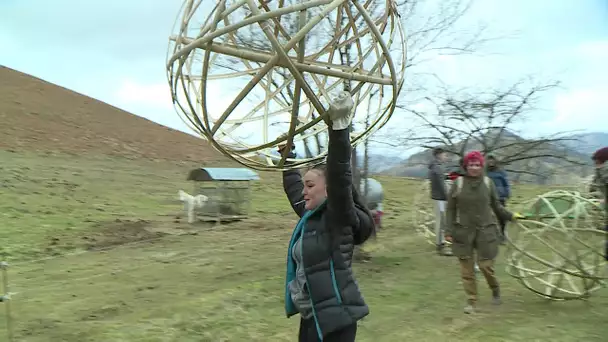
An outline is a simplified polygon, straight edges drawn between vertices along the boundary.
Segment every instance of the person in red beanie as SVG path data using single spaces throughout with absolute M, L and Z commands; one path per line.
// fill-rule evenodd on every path
M 523 216 L 511 213 L 500 204 L 494 184 L 484 173 L 484 156 L 478 151 L 474 151 L 467 154 L 463 159 L 464 176 L 457 178 L 452 185 L 448 197 L 446 217 L 446 240 L 452 241 L 452 252 L 459 258 L 463 287 L 468 298 L 463 312 L 470 314 L 474 312 L 477 299 L 477 287 L 475 275 L 475 259 L 492 292 L 493 303 L 497 305 L 501 303 L 500 290 L 500 285 L 495 275 L 494 262 L 498 254 L 499 244 L 499 232 L 498 225 L 494 214 L 508 222 Z
M 594 178 L 592 183 L 597 190 L 601 195 L 602 198 L 600 200 L 605 209 L 606 213 L 606 217 L 604 225 L 604 229 L 608 232 L 608 162 L 608 146 L 603 148 L 599 149 L 591 156 L 596 168 Z M 605 247 L 605 260 L 608 261 L 608 235 L 607 237 Z
M 597 192 L 601 195 L 605 204 L 607 194 L 606 185 L 608 178 L 608 164 L 605 162 L 608 161 L 608 147 L 603 147 L 605 148 L 598 149 L 591 157 L 594 163 L 595 163 L 596 171 L 593 178 L 590 191 L 591 193 Z

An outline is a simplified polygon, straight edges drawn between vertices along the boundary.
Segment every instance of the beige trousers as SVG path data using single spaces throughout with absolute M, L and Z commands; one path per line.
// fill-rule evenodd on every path
M 460 263 L 461 275 L 462 281 L 468 304 L 474 305 L 477 300 L 477 287 L 475 273 L 475 259 L 471 258 L 459 259 Z M 491 290 L 497 290 L 499 287 L 499 283 L 495 275 L 494 260 L 478 260 L 477 263 L 482 274 Z
M 445 230 L 445 219 L 446 201 L 434 200 L 435 227 L 436 241 L 436 245 L 439 246 L 443 245 L 445 242 L 444 234 Z

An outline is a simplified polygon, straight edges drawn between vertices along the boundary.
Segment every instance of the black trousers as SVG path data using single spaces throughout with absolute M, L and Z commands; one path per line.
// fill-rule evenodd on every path
M 321 342 L 318 335 L 314 319 L 310 318 L 311 319 L 301 319 L 300 323 L 299 334 L 299 342 Z M 357 323 L 356 323 L 337 331 L 333 332 L 329 334 L 324 337 L 323 342 L 354 342 L 355 340 L 357 328 Z
M 498 217 L 499 227 L 500 225 L 500 230 L 503 236 L 505 235 L 505 233 L 506 221 L 500 217 Z M 506 199 L 500 199 L 499 201 L 502 206 L 506 208 Z

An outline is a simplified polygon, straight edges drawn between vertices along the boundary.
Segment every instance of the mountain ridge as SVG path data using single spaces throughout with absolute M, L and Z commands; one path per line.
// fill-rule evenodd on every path
M 136 158 L 158 159 L 180 161 L 195 161 L 205 163 L 232 163 L 229 159 L 220 154 L 205 140 L 165 126 L 115 107 L 104 102 L 22 72 L 0 65 L 0 118 L 3 124 L 0 128 L 0 149 L 18 152 L 23 151 L 56 152 L 74 154 L 95 154 Z
M 580 133 L 573 137 L 580 140 L 576 142 L 572 141 L 561 142 L 559 146 L 552 144 L 544 144 L 543 151 L 558 151 L 570 159 L 583 165 L 570 164 L 566 161 L 553 158 L 539 158 L 524 162 L 516 162 L 511 165 L 507 166 L 507 171 L 515 181 L 542 184 L 558 184 L 576 182 L 581 178 L 590 175 L 593 171 L 590 158 L 590 154 L 598 148 L 608 145 L 608 133 L 597 132 Z M 422 178 L 426 178 L 428 173 L 427 166 L 432 158 L 430 149 L 412 155 L 403 162 L 381 172 L 386 175 Z M 526 141 L 522 137 L 512 132 L 507 132 L 499 137 L 499 143 L 517 140 Z M 459 157 L 452 155 L 448 163 L 449 168 L 455 168 Z M 474 144 L 467 146 L 467 151 L 482 148 Z M 526 167 L 532 170 L 536 175 L 524 174 Z M 582 149 L 582 143 L 588 136 L 587 142 Z M 457 142 L 458 148 L 464 142 Z

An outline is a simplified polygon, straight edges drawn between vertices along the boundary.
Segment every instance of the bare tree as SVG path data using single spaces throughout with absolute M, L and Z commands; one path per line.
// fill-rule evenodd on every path
M 530 114 L 539 110 L 537 103 L 543 94 L 558 87 L 559 83 L 552 83 L 528 86 L 526 82 L 519 82 L 505 89 L 474 93 L 460 92 L 453 93 L 445 88 L 443 96 L 435 98 L 427 97 L 425 103 L 416 108 L 401 107 L 401 109 L 411 114 L 419 124 L 411 128 L 404 134 L 407 140 L 400 139 L 392 146 L 399 146 L 407 143 L 429 149 L 440 146 L 450 153 L 460 158 L 467 152 L 474 149 L 486 154 L 496 155 L 509 172 L 532 175 L 537 178 L 537 182 L 543 182 L 551 176 L 548 169 L 543 167 L 543 163 L 550 163 L 561 168 L 579 167 L 586 164 L 582 155 L 577 155 L 565 145 L 574 141 L 573 132 L 562 132 L 531 138 L 524 138 L 517 134 L 516 126 L 530 118 Z
M 445 86 L 439 73 L 427 67 L 429 63 L 442 56 L 471 55 L 489 54 L 493 43 L 501 42 L 516 35 L 516 32 L 498 33 L 492 32 L 488 23 L 480 22 L 472 24 L 469 18 L 474 0 L 447 0 L 443 1 L 429 0 L 398 0 L 399 11 L 407 36 L 407 44 L 406 77 L 402 94 L 399 100 L 399 108 L 407 113 L 407 109 L 414 109 L 419 102 L 423 101 L 438 89 Z M 391 145 L 390 142 L 399 141 L 397 148 L 401 150 L 417 147 L 417 130 L 397 130 L 386 127 L 369 140 L 376 145 Z M 393 53 L 403 53 L 401 50 Z
M 499 35 L 491 33 L 486 23 L 481 23 L 472 27 L 463 22 L 472 7 L 473 0 L 448 0 L 444 1 L 428 0 L 405 0 L 396 2 L 404 25 L 406 29 L 407 39 L 406 81 L 403 92 L 406 96 L 400 99 L 401 107 L 414 102 L 416 98 L 423 96 L 428 93 L 430 89 L 441 83 L 440 76 L 425 69 L 423 65 L 442 55 L 466 55 L 481 53 L 490 43 L 502 40 L 512 36 L 513 32 L 508 35 Z M 369 172 L 369 141 L 365 141 L 363 157 L 363 173 L 367 176 Z M 349 65 L 349 51 L 350 45 L 346 45 L 340 56 L 344 57 L 343 64 Z M 359 165 L 356 149 L 352 158 L 355 165 Z M 391 141 L 393 137 L 387 138 L 381 139 Z M 404 51 L 392 51 L 396 53 L 404 53 Z M 399 132 L 401 137 L 405 137 L 403 132 Z M 411 136 L 413 132 L 405 132 Z M 370 120 L 366 116 L 366 121 Z M 354 26 L 364 24 L 360 23 Z
M 402 21 L 406 29 L 407 47 L 407 63 L 406 82 L 403 94 L 407 96 L 398 100 L 413 103 L 412 99 L 420 98 L 427 94 L 429 89 L 434 87 L 439 75 L 424 70 L 424 64 L 440 55 L 477 54 L 491 42 L 505 37 L 491 36 L 487 24 L 470 25 L 464 20 L 472 7 L 473 0 L 403 0 L 397 2 Z M 349 33 L 352 37 L 354 29 L 359 29 L 366 24 L 350 4 L 343 10 L 352 12 L 341 16 L 341 22 L 335 22 L 336 18 L 328 18 L 307 35 L 303 43 L 307 52 L 311 52 L 323 45 L 324 41 L 335 33 L 338 26 L 343 27 L 345 32 L 336 44 L 340 45 L 339 51 L 339 63 L 349 67 L 352 62 L 351 54 L 355 53 L 353 43 L 348 43 Z M 257 51 L 271 52 L 273 49 L 258 25 L 249 25 L 236 33 L 230 44 L 247 47 Z M 294 81 L 285 87 L 280 87 L 291 77 L 287 69 L 274 68 L 271 77 L 264 79 L 278 91 L 276 97 L 290 107 L 294 102 Z M 275 35 L 282 44 L 298 31 L 299 13 L 291 13 L 273 19 Z M 216 60 L 216 66 L 228 69 L 234 68 L 233 59 L 224 56 L 224 60 Z M 374 3 L 367 8 L 372 12 L 381 11 L 386 2 L 382 0 L 370 0 Z M 306 156 L 312 156 L 314 152 L 305 139 L 304 145 Z M 356 149 L 352 157 L 355 168 L 360 164 Z M 259 9 L 267 9 L 268 2 L 259 1 Z M 314 145 L 318 146 L 320 152 L 321 145 L 320 136 L 315 136 L 316 141 Z M 301 0 L 283 0 L 284 5 L 295 3 Z M 363 164 L 369 164 L 367 146 Z M 243 17 L 250 15 L 247 8 L 243 8 Z M 255 69 L 261 67 L 260 63 L 250 62 Z M 344 88 L 349 90 L 350 84 L 345 81 Z M 307 15 L 314 15 L 313 10 L 309 9 Z M 359 173 L 355 169 L 356 181 Z M 404 53 L 402 50 L 393 53 Z
M 336 48 L 336 53 L 327 53 L 328 61 L 351 68 L 356 68 L 361 61 L 357 61 L 357 56 L 361 54 L 361 44 L 365 45 L 365 41 L 357 40 L 358 32 L 368 25 L 353 3 L 346 3 L 340 10 L 336 17 L 328 16 L 309 33 L 299 45 L 304 47 L 307 55 L 319 52 L 320 48 L 329 43 Z M 284 107 L 289 107 L 300 100 L 295 98 L 294 93 L 295 82 L 287 68 L 274 67 L 272 73 L 265 78 L 266 86 L 275 88 L 277 92 L 276 97 L 283 103 Z M 232 34 L 231 41 L 225 43 L 249 48 L 255 51 L 272 52 L 274 48 L 263 33 L 258 25 L 250 25 Z M 272 19 L 272 23 L 275 37 L 283 44 L 299 30 L 302 23 L 300 13 L 293 12 Z M 372 18 L 384 15 L 383 0 L 370 0 L 364 5 Z M 320 135 L 315 135 L 304 140 L 305 156 L 310 157 L 315 154 L 309 143 L 309 139 L 315 139 L 316 153 L 320 153 L 322 148 Z M 239 65 L 234 58 L 225 56 L 223 60 L 219 59 L 215 61 L 216 68 L 234 70 L 235 65 Z M 360 182 L 359 162 L 356 149 L 353 149 L 352 158 L 354 171 L 353 176 L 356 185 Z M 342 90 L 351 91 L 351 80 L 343 80 Z M 309 17 L 316 15 L 319 9 L 311 8 L 306 11 L 305 15 Z M 284 0 L 281 5 L 287 6 L 303 0 Z M 243 7 L 241 16 L 245 17 L 250 16 L 252 12 Z M 259 1 L 259 7 L 263 10 L 268 10 L 267 2 Z M 262 68 L 262 63 L 251 61 L 247 63 L 257 68 Z M 311 115 L 314 120 L 318 114 L 313 112 Z M 277 122 L 276 125 L 283 125 L 289 122 Z
M 287 68 L 281 67 L 276 67 L 259 83 L 265 83 L 265 87 L 273 90 L 273 101 L 280 103 L 284 107 L 292 107 L 295 102 L 300 102 L 299 96 L 296 96 L 295 88 L 298 86 Z M 267 38 L 259 25 L 248 25 L 235 32 L 231 33 L 223 43 L 241 47 L 245 47 L 253 51 L 274 53 L 273 46 Z M 304 11 L 287 13 L 271 19 L 275 38 L 283 45 L 295 35 L 306 22 L 306 16 L 315 15 L 315 8 Z M 217 58 L 214 63 L 215 68 L 221 70 L 230 70 L 236 72 L 243 72 L 243 65 L 253 70 L 263 68 L 262 62 L 240 60 L 233 57 L 224 55 Z M 326 27 L 319 26 L 315 28 L 300 41 L 293 50 L 287 53 L 293 56 L 300 48 L 305 55 L 311 51 L 316 51 L 322 42 L 318 39 L 325 35 Z M 315 144 L 310 143 L 310 137 L 304 139 L 305 157 L 310 157 L 321 152 L 322 146 L 321 139 L 318 135 L 314 135 Z M 233 12 L 234 18 L 247 18 L 253 14 L 248 7 L 242 7 Z M 259 1 L 258 6 L 259 10 L 270 11 L 269 1 Z M 302 0 L 282 0 L 281 5 L 286 6 L 300 2 Z M 316 119 L 318 114 L 312 112 L 312 120 Z M 311 145 L 316 145 L 317 149 L 316 153 L 312 150 Z M 290 122 L 277 122 L 272 125 L 286 124 Z M 301 135 L 305 135 L 309 132 L 303 131 Z M 295 125 L 301 125 L 298 120 Z M 249 96 L 256 96 L 251 92 Z
M 466 22 L 474 4 L 474 0 L 447 0 L 443 1 L 429 0 L 402 0 L 397 3 L 407 34 L 407 69 L 403 100 L 410 104 L 422 97 L 427 96 L 429 91 L 442 83 L 441 76 L 435 72 L 424 67 L 427 63 L 435 60 L 441 56 L 473 55 L 490 54 L 492 43 L 497 43 L 516 36 L 516 32 L 498 33 L 493 33 L 488 23 L 482 21 L 474 23 Z

